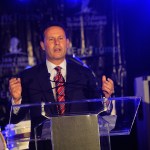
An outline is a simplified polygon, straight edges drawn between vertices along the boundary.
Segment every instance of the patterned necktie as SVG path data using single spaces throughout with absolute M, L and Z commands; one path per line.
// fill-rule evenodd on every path
M 65 101 L 65 90 L 64 83 L 64 79 L 61 73 L 61 70 L 62 68 L 58 66 L 56 67 L 55 68 L 55 69 L 57 72 L 56 76 L 54 78 L 56 90 L 56 98 L 58 102 L 62 102 Z M 58 114 L 63 115 L 65 111 L 65 104 L 61 103 L 63 104 L 57 105 Z

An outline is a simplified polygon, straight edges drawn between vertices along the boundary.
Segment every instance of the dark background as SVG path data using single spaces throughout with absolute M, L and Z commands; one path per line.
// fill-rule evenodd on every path
M 102 30 L 103 34 L 99 36 L 95 33 L 95 29 L 90 29 L 90 32 L 85 32 L 86 37 L 85 38 L 86 42 L 85 46 L 89 48 L 88 42 L 93 40 L 93 57 L 82 57 L 82 55 L 78 56 L 83 60 L 86 61 L 89 66 L 93 69 L 99 78 L 102 74 L 107 74 L 108 76 L 113 77 L 112 69 L 114 66 L 113 62 L 112 51 L 106 52 L 99 56 L 101 51 L 97 52 L 97 48 L 102 48 L 111 47 L 120 45 L 122 63 L 119 65 L 117 58 L 115 61 L 118 63 L 115 67 L 116 69 L 120 65 L 126 70 L 126 73 L 123 86 L 120 86 L 114 77 L 116 85 L 116 96 L 134 96 L 134 79 L 139 76 L 145 76 L 150 74 L 150 5 L 150 1 L 132 0 L 92 0 L 87 4 L 91 12 L 96 11 L 99 15 L 103 15 L 107 16 L 107 24 Z M 32 44 L 33 54 L 37 64 L 41 62 L 43 58 L 40 50 L 39 43 L 39 28 L 43 18 L 51 20 L 55 20 L 60 21 L 67 25 L 65 18 L 78 15 L 81 10 L 82 0 L 44 0 L 40 1 L 36 0 L 6 0 L 0 2 L 0 58 L 2 64 L 2 59 L 4 55 L 8 52 L 9 46 L 9 41 L 11 37 L 15 36 L 20 39 L 20 47 L 22 47 L 23 51 L 27 53 L 28 45 L 27 41 L 31 41 Z M 127 136 L 111 137 L 112 146 L 112 150 L 121 150 L 125 149 L 132 150 L 137 150 L 136 127 L 135 123 L 132 131 L 131 135 Z M 68 36 L 72 39 L 73 46 L 77 48 L 81 48 L 80 35 L 81 34 L 76 31 L 80 31 L 80 27 L 73 31 L 70 27 L 69 30 L 72 33 Z M 8 121 L 8 109 L 7 104 L 9 100 L 7 96 L 0 99 L 1 104 L 6 106 L 6 112 L 1 114 L 2 118 L 1 123 L 2 128 Z M 8 91 L 7 83 L 8 79 L 8 76 L 1 73 L 1 78 L 2 80 L 6 78 L 5 83 L 1 82 L 4 86 L 1 87 L 1 91 Z M 113 43 L 113 40 L 117 41 L 117 34 L 119 31 L 119 43 L 115 42 L 115 46 Z M 102 43 L 98 41 L 96 37 L 102 37 Z M 101 66 L 99 58 L 103 59 L 102 60 L 103 64 Z M 113 35 L 113 24 L 115 27 L 115 32 Z M 116 30 L 117 26 L 119 26 L 119 30 Z M 120 89 L 124 90 L 122 93 Z M 93 33 L 93 38 L 92 36 L 91 33 Z M 90 36 L 92 38 L 89 40 Z

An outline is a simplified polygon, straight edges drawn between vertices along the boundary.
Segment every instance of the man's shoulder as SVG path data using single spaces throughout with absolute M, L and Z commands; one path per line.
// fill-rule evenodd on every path
M 86 64 L 82 63 L 75 62 L 71 61 L 67 61 L 67 67 L 72 69 L 73 70 L 78 71 L 82 71 L 85 72 L 83 71 L 87 72 L 91 72 L 92 71 Z
M 72 62 L 68 62 L 67 65 L 67 73 L 70 75 L 76 76 L 76 77 L 84 79 L 90 79 L 94 77 L 95 76 L 93 72 L 89 67 L 82 65 Z
M 36 65 L 27 69 L 26 69 L 19 74 L 23 75 L 33 75 L 37 73 L 38 73 L 45 68 L 46 68 L 46 63 L 43 63 Z

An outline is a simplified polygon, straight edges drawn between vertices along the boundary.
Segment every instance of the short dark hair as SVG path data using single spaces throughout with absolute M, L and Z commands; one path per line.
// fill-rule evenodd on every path
M 43 23 L 40 30 L 40 40 L 43 41 L 44 39 L 44 33 L 46 29 L 50 27 L 55 26 L 61 27 L 64 31 L 67 39 L 68 37 L 68 35 L 65 27 L 62 23 L 54 21 L 48 21 L 50 22 Z

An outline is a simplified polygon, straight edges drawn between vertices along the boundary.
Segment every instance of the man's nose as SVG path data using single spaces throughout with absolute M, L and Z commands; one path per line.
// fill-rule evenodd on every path
M 54 43 L 55 41 L 55 45 L 58 45 L 59 43 L 59 39 L 55 38 L 55 39 Z

